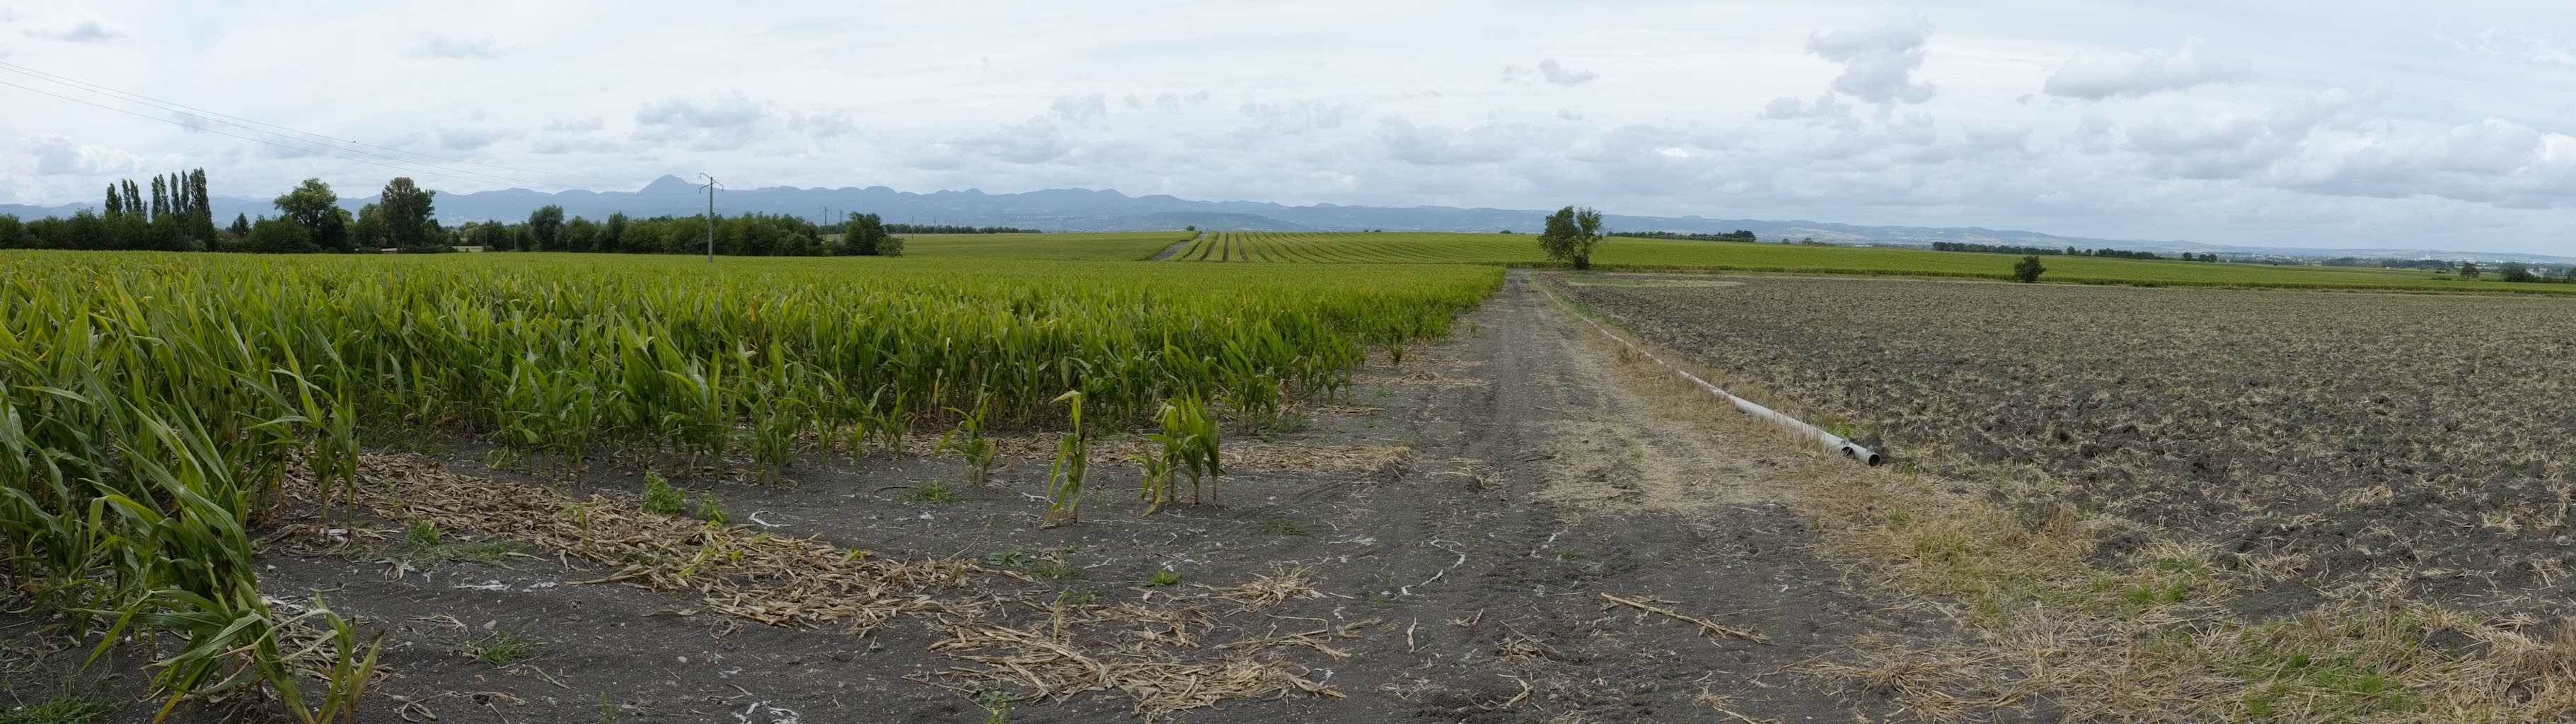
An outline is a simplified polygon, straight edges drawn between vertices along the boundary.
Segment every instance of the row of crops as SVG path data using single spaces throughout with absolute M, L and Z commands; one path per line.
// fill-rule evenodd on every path
M 1436 336 L 1500 285 L 1499 269 L 1458 266 L 1339 268 L 1309 272 L 1116 263 L 851 259 L 816 260 L 547 259 L 501 256 L 287 259 L 61 252 L 0 253 L 0 578 L 35 605 L 185 638 L 183 653 L 164 657 L 163 684 L 179 695 L 267 683 L 308 721 L 352 700 L 363 672 L 326 673 L 311 696 L 256 581 L 251 559 L 256 532 L 284 507 L 288 474 L 309 470 L 323 492 L 354 485 L 361 447 L 388 436 L 472 436 L 576 461 L 609 446 L 708 457 L 747 453 L 765 465 L 785 465 L 798 451 L 868 433 L 948 425 L 1054 427 L 1065 423 L 1061 399 L 1076 392 L 1093 425 L 1134 426 L 1153 420 L 1167 398 L 1200 401 L 1240 424 L 1259 425 L 1287 404 L 1340 390 L 1368 347 Z M 364 661 L 343 620 L 317 605 L 308 616 L 344 668 Z
M 1954 252 L 1879 246 L 1843 246 L 1609 237 L 1596 248 L 1590 262 L 1597 268 L 1613 271 L 1749 272 L 1953 278 L 2008 279 L 2018 255 Z M 1564 266 L 1548 260 L 1532 234 L 1520 233 L 1357 232 L 1212 232 L 1170 259 L 1176 261 L 1331 263 L 1456 263 L 1532 267 Z M 2459 279 L 2423 271 L 2070 256 L 2047 257 L 2045 281 L 2108 285 L 2350 289 L 2533 294 L 2576 294 L 2576 286 Z
M 1177 261 L 1322 263 L 1537 263 L 1545 260 L 1531 237 L 1525 235 L 1432 233 L 1377 233 L 1211 232 L 1172 258 Z

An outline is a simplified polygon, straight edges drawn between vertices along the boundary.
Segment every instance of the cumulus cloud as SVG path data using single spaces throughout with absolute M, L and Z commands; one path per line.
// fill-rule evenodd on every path
M 2035 129 L 2024 125 L 1968 123 L 1962 125 L 1961 129 L 1965 147 L 1972 152 L 1998 152 L 2027 153 L 2025 142 Z
M 1201 90 L 1186 95 L 1182 94 L 1166 93 L 1158 95 L 1153 102 L 1156 107 L 1167 112 L 1177 112 L 1188 106 L 1192 106 L 1205 103 L 1212 98 L 1212 90 Z
M 2140 97 L 2160 92 L 2181 90 L 2204 84 L 2240 81 L 2253 75 L 2250 61 L 2242 56 L 2211 49 L 2203 38 L 2191 37 L 2178 49 L 2102 54 L 2080 55 L 2070 59 L 2045 81 L 2042 91 L 2051 95 L 2093 100 L 2123 97 Z
M 1758 116 L 1765 119 L 1780 120 L 1803 120 L 1813 125 L 1831 126 L 1841 128 L 1856 127 L 1858 120 L 1850 105 L 1831 93 L 1820 94 L 1813 102 L 1803 102 L 1793 97 L 1778 97 L 1769 102 Z
M 40 134 L 29 137 L 29 146 L 36 158 L 35 173 L 41 176 L 118 174 L 131 173 L 146 166 L 145 160 L 127 151 L 80 144 L 61 134 Z
M 1599 75 L 1592 71 L 1569 71 L 1552 57 L 1540 61 L 1534 71 L 1517 65 L 1506 65 L 1503 71 L 1502 83 L 1544 83 L 1571 87 L 1597 80 Z
M 60 26 L 48 27 L 27 27 L 21 33 L 26 37 L 34 39 L 86 43 L 102 43 L 123 36 L 123 32 L 108 26 L 96 19 L 84 18 Z
M 2068 137 L 2069 146 L 2081 154 L 2102 154 L 2112 150 L 2117 140 L 2112 119 L 2100 113 L 2089 112 L 2081 116 L 2076 127 Z
M 1832 82 L 1833 89 L 1870 103 L 1921 103 L 1933 97 L 1937 90 L 1932 84 L 1913 81 L 1912 74 L 1922 66 L 1930 28 L 1929 21 L 1917 18 L 1868 28 L 1844 29 L 1810 35 L 1806 48 L 1818 56 L 1844 66 L 1844 72 Z
M 1538 67 L 1542 80 L 1546 83 L 1565 86 L 1575 86 L 1598 79 L 1597 74 L 1589 70 L 1574 72 L 1566 72 L 1554 58 L 1541 60 Z
M 820 139 L 837 137 L 857 130 L 857 125 L 847 114 L 836 112 L 796 112 L 789 115 L 788 126 L 812 138 Z
M 1085 96 L 1060 96 L 1054 100 L 1050 107 L 1051 111 L 1064 118 L 1079 123 L 1087 123 L 1103 117 L 1107 112 L 1105 97 L 1101 94 L 1096 93 Z
M 644 104 L 636 114 L 635 140 L 674 143 L 695 150 L 732 150 L 748 144 L 759 136 L 761 124 L 769 115 L 766 109 L 738 92 L 729 92 L 702 99 L 670 98 Z
M 433 35 L 410 51 L 413 57 L 472 60 L 499 58 L 500 54 L 489 39 L 473 38 L 461 38 L 442 35 Z

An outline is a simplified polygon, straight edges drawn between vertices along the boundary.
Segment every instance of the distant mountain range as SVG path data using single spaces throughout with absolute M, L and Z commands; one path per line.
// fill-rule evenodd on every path
M 889 222 L 1018 227 L 1060 232 L 1166 230 L 1188 226 L 1221 231 L 1438 231 L 1449 232 L 1538 231 L 1547 211 L 1433 206 L 1381 207 L 1326 204 L 1291 206 L 1266 202 L 1186 200 L 1166 195 L 1128 196 L 1113 190 L 1056 189 L 993 195 L 976 190 L 912 193 L 879 187 L 835 189 L 780 187 L 719 191 L 715 201 L 719 214 L 758 212 L 822 219 L 855 211 L 876 213 Z M 2528 254 L 2407 249 L 2331 249 L 2227 246 L 2184 241 L 2113 240 L 1972 227 L 1869 226 L 1811 221 L 1605 215 L 1605 223 L 1614 230 L 1716 233 L 1747 229 L 1765 241 L 1808 238 L 1831 243 L 1921 247 L 1940 242 L 2061 248 L 2066 246 L 2166 252 L 2211 252 L 2242 257 L 2322 258 L 2357 257 L 2570 263 L 2576 258 Z M 675 176 L 665 176 L 634 192 L 569 191 L 549 193 L 518 189 L 459 194 L 442 193 L 434 200 L 438 218 L 448 224 L 488 220 L 520 220 L 544 205 L 559 205 L 570 215 L 599 219 L 620 211 L 638 217 L 704 214 L 708 198 L 699 186 Z M 216 197 L 211 200 L 221 224 L 238 214 L 275 213 L 267 199 Z M 28 218 L 69 214 L 95 204 L 40 207 L 0 204 L 0 213 Z M 343 198 L 342 205 L 355 211 L 375 198 Z

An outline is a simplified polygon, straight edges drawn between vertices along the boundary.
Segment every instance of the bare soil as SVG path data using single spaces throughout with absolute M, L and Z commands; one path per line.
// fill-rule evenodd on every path
M 1628 277 L 1611 283 L 1567 285 L 1573 297 L 1734 380 L 1806 402 L 1813 416 L 1848 423 L 1901 460 L 1956 479 L 2036 478 L 2062 484 L 2078 509 L 2136 522 L 2220 549 L 2219 564 L 2244 567 L 2260 589 L 2234 602 L 2239 613 L 2256 618 L 2298 615 L 2326 602 L 2390 594 L 2551 620 L 2576 612 L 2576 537 L 2570 527 L 2576 408 L 2563 403 L 2576 372 L 2576 305 L 2549 299 L 1801 278 Z M 2107 562 L 2154 542 L 2136 535 L 2107 538 L 2098 552 Z
M 1313 409 L 1299 431 L 1231 440 L 1221 505 L 1182 506 L 1140 518 L 1132 464 L 1097 463 L 1080 524 L 1038 530 L 1048 461 L 1017 456 L 986 486 L 959 485 L 960 460 L 915 455 L 811 456 L 774 482 L 737 470 L 674 476 L 696 504 L 711 493 L 733 519 L 727 530 L 636 509 L 647 463 L 613 458 L 568 472 L 464 442 L 431 454 L 380 450 L 368 459 L 371 508 L 342 544 L 288 531 L 274 541 L 262 585 L 286 607 L 325 601 L 385 635 L 385 678 L 369 694 L 360 719 L 456 722 L 1130 721 L 1839 721 L 1887 714 L 1887 701 L 1783 669 L 1839 652 L 1873 634 L 1925 638 L 1950 630 L 1948 620 L 1853 581 L 1813 555 L 1810 524 L 1782 504 L 1786 476 L 1815 455 L 1745 424 L 1659 425 L 1656 402 L 1619 383 L 1611 349 L 1518 275 L 1455 336 L 1393 369 L 1373 364 L 1339 405 Z M 515 553 L 400 562 L 406 517 L 437 521 L 449 545 L 514 543 Z M 493 640 L 533 642 L 534 657 L 495 666 L 464 654 Z M 905 499 L 934 483 L 955 485 L 964 499 L 944 504 Z M 572 517 L 597 540 L 559 545 Z M 1147 585 L 1162 570 L 1179 575 L 1177 585 Z M 219 712 L 198 708 L 180 720 L 211 721 Z

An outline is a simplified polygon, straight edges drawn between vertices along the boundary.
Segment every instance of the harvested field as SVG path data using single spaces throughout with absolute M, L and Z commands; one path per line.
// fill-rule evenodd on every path
M 2261 587 L 2235 602 L 2243 614 L 2291 614 L 2337 599 L 2390 594 L 2552 618 L 2576 612 L 2576 535 L 2568 516 L 2576 495 L 2576 407 L 2564 404 L 2576 366 L 2576 307 L 2553 299 L 2217 290 L 2177 290 L 1878 280 L 1746 278 L 1738 285 L 1567 284 L 1570 296 L 1742 384 L 1805 402 L 1812 417 L 1851 427 L 1907 464 L 1969 480 L 2023 479 L 2054 488 L 2081 513 L 2137 522 L 2215 546 L 2219 564 L 2242 567 Z M 2114 534 L 2096 555 L 2114 557 L 2150 545 L 2153 533 Z M 2053 500 L 2004 500 L 2037 513 Z

